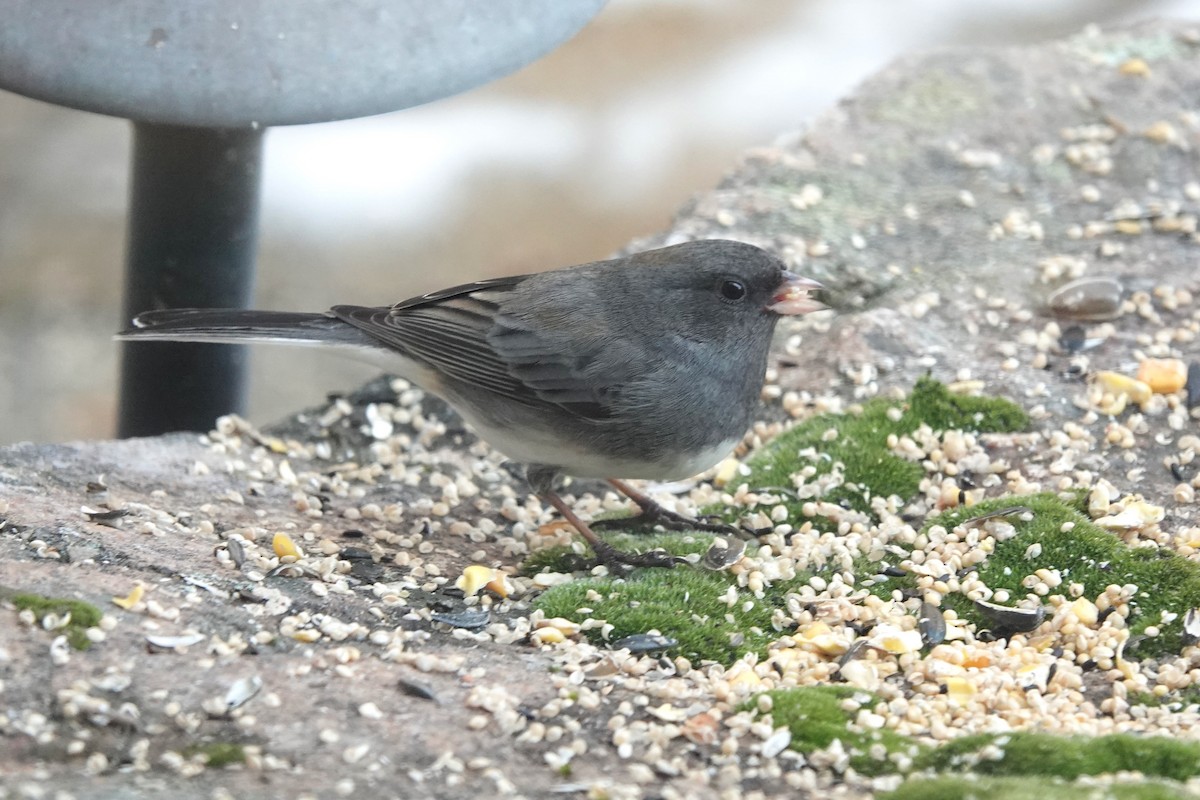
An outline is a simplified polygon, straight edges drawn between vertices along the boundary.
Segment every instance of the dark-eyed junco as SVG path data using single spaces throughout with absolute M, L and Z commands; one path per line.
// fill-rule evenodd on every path
M 616 478 L 671 480 L 689 477 L 715 464 L 734 448 L 750 425 L 762 387 L 773 330 L 780 316 L 805 313 L 824 307 L 811 296 L 821 285 L 788 272 L 778 259 L 753 245 L 727 240 L 703 240 L 543 273 L 488 280 L 438 291 L 385 307 L 336 306 L 324 314 L 241 310 L 169 309 L 142 313 L 121 339 L 220 342 L 267 341 L 331 345 L 343 348 L 444 398 L 489 442 L 508 457 L 527 465 L 532 489 L 559 510 L 606 562 L 666 566 L 674 560 L 661 554 L 625 555 L 603 542 L 565 504 L 553 487 L 558 475 L 606 479 L 644 508 L 649 501 Z

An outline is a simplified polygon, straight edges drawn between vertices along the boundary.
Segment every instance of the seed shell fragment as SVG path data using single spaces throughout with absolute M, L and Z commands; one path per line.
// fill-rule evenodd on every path
M 175 650 L 189 647 L 204 641 L 208 638 L 204 634 L 197 633 L 177 635 L 148 635 L 144 638 L 152 647 L 164 650 Z
M 443 623 L 452 627 L 473 630 L 485 627 L 490 622 L 490 612 L 485 609 L 468 609 L 460 612 L 448 613 L 434 613 L 430 615 L 433 621 Z
M 722 537 L 716 537 L 711 545 L 702 558 L 700 563 L 704 568 L 714 571 L 724 570 L 741 560 L 746 548 L 746 542 L 737 538 L 731 542 Z
M 263 681 L 259 676 L 255 675 L 248 678 L 243 678 L 236 681 L 231 685 L 224 698 L 224 704 L 227 711 L 232 711 L 248 702 L 262 689 Z
M 624 637 L 610 644 L 613 649 L 628 649 L 632 653 L 637 654 L 664 651 L 677 646 L 679 642 L 672 638 L 655 633 L 641 633 Z
M 931 647 L 944 642 L 946 635 L 946 621 L 941 609 L 927 602 L 923 602 L 918 611 L 918 629 L 926 647 Z
M 993 626 L 995 635 L 1002 637 L 1017 633 L 1029 632 L 1037 628 L 1044 621 L 1046 612 L 1044 606 L 1039 605 L 1031 609 L 1011 607 L 977 599 L 973 604 Z

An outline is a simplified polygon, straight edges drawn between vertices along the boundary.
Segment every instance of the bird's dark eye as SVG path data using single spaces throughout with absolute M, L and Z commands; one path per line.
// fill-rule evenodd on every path
M 746 294 L 746 287 L 742 282 L 734 279 L 724 279 L 719 284 L 718 291 L 724 299 L 731 301 L 741 300 Z

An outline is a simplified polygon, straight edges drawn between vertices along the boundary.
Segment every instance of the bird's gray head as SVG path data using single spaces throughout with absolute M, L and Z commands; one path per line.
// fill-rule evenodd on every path
M 637 254 L 629 259 L 629 281 L 635 285 L 643 281 L 654 286 L 654 308 L 645 309 L 661 325 L 683 337 L 710 342 L 755 340 L 765 348 L 769 344 L 770 334 L 780 316 L 805 313 L 825 307 L 811 296 L 821 285 L 789 272 L 778 258 L 756 246 L 729 240 L 701 240 Z

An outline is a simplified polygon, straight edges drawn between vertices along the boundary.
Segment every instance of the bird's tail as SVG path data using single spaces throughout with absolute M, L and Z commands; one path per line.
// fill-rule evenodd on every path
M 359 330 L 331 315 L 320 313 L 283 312 L 240 309 L 166 309 L 144 312 L 133 319 L 131 327 L 117 334 L 116 339 L 143 341 L 181 341 L 219 343 L 267 342 L 301 344 L 361 345 L 370 344 Z

